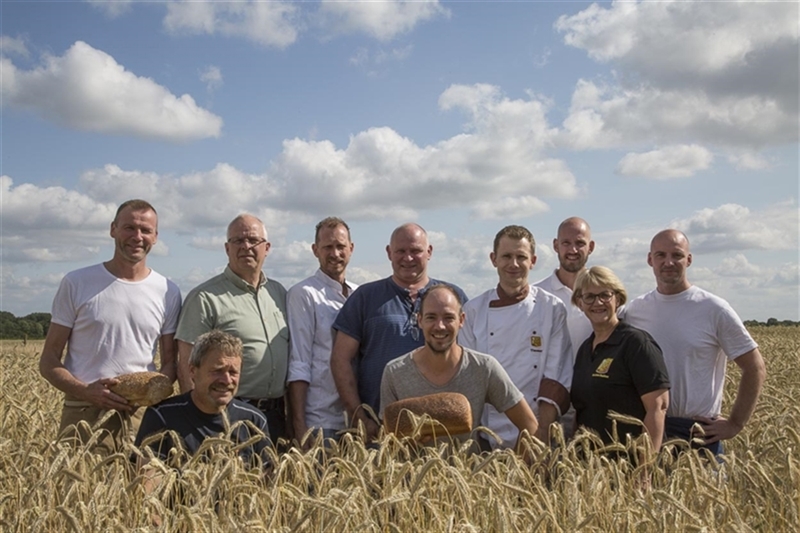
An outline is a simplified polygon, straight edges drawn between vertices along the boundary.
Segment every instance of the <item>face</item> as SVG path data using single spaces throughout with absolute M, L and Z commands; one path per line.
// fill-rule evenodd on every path
M 261 270 L 271 245 L 265 238 L 265 230 L 263 226 L 257 219 L 250 217 L 243 217 L 235 222 L 228 230 L 228 242 L 224 245 L 229 261 L 229 265 L 234 272 L 240 275 Z
M 490 254 L 490 258 L 498 273 L 501 284 L 514 286 L 527 283 L 529 273 L 535 264 L 536 260 L 536 256 L 531 252 L 531 245 L 528 239 L 514 239 L 504 235 L 500 240 L 498 244 L 497 251 Z
M 423 333 L 426 346 L 435 354 L 445 354 L 456 341 L 458 333 L 464 322 L 465 316 L 461 309 L 455 296 L 449 290 L 436 290 L 427 296 L 418 316 L 418 323 Z
M 194 388 L 192 392 L 192 398 L 197 406 L 205 413 L 220 413 L 234 397 L 237 391 L 241 366 L 241 358 L 225 354 L 219 351 L 209 351 L 198 367 L 190 367 L 191 376 L 194 382 Z
M 324 227 L 320 229 L 318 239 L 316 243 L 312 245 L 312 251 L 319 262 L 320 268 L 325 274 L 334 279 L 340 280 L 344 279 L 346 267 L 349 263 L 354 247 L 353 243 L 350 240 L 347 229 L 343 225 L 339 225 L 334 228 L 328 227 Z
M 592 285 L 585 288 L 581 293 L 579 304 L 581 309 L 587 317 L 593 326 L 597 326 L 607 324 L 614 324 L 618 321 L 616 315 L 618 298 L 615 292 L 611 288 Z
M 679 292 L 689 287 L 686 271 L 691 264 L 692 260 L 688 242 L 683 235 L 677 232 L 663 232 L 655 237 L 651 244 L 651 249 L 648 255 L 648 264 L 652 267 L 660 292 L 665 293 Z
M 392 265 L 393 277 L 402 284 L 410 285 L 422 281 L 427 275 L 427 265 L 432 255 L 432 247 L 428 242 L 427 237 L 423 231 L 415 227 L 409 227 L 396 232 L 387 248 L 387 253 Z
M 125 208 L 111 225 L 110 234 L 115 241 L 115 256 L 129 263 L 138 263 L 143 261 L 157 241 L 157 215 L 151 210 L 133 210 L 129 208 Z
M 591 239 L 591 234 L 585 224 L 579 223 L 566 225 L 560 228 L 557 238 L 553 242 L 553 246 L 559 260 L 560 268 L 567 272 L 574 273 L 580 272 L 584 268 L 590 254 L 593 252 L 595 244 Z

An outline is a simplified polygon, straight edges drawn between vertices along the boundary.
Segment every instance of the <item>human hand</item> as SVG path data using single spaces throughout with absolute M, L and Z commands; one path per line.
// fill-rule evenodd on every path
M 721 416 L 713 418 L 701 417 L 698 416 L 693 419 L 702 425 L 705 435 L 703 436 L 704 444 L 711 444 L 721 440 L 726 440 L 735 437 L 743 428 L 739 425 Z
M 109 387 L 115 385 L 120 382 L 114 378 L 103 378 L 87 385 L 83 394 L 83 399 L 101 408 L 110 410 L 112 409 L 130 414 L 135 411 L 135 407 L 129 404 L 127 400 L 111 391 Z
M 380 428 L 373 418 L 363 409 L 359 409 L 355 415 L 354 426 L 358 427 L 360 422 L 364 427 L 366 442 L 373 442 L 377 439 Z

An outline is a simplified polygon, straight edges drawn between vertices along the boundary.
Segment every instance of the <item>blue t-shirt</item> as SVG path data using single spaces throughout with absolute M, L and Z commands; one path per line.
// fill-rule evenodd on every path
M 398 285 L 390 277 L 362 285 L 346 300 L 333 325 L 333 329 L 345 333 L 360 343 L 356 369 L 356 375 L 361 402 L 369 405 L 379 415 L 380 386 L 383 372 L 388 362 L 407 353 L 424 344 L 424 338 L 417 324 L 416 316 L 422 294 L 431 287 L 445 282 L 432 279 L 419 293 L 413 302 L 409 296 L 409 290 Z M 461 298 L 462 305 L 469 299 L 460 288 L 453 286 Z

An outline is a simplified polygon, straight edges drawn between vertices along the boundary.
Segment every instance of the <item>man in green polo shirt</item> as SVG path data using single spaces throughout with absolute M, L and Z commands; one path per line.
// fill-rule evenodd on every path
M 224 272 L 199 285 L 188 294 L 183 306 L 177 331 L 179 358 L 178 377 L 182 393 L 193 389 L 188 363 L 194 341 L 202 334 L 214 329 L 222 330 L 241 339 L 244 346 L 238 397 L 256 406 L 266 415 L 272 441 L 277 444 L 277 438 L 286 438 L 286 409 L 284 400 L 289 348 L 289 334 L 286 319 L 286 289 L 278 282 L 267 278 L 261 270 L 270 248 L 266 228 L 260 219 L 248 214 L 238 215 L 229 225 L 225 247 L 229 262 Z

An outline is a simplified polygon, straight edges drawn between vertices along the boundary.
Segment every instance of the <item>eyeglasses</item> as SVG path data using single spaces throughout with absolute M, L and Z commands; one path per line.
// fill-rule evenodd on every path
M 227 242 L 238 247 L 246 246 L 252 248 L 256 247 L 268 241 L 266 239 L 248 238 L 231 238 Z
M 603 303 L 609 302 L 613 297 L 616 293 L 609 291 L 605 291 L 598 294 L 588 293 L 582 293 L 579 298 L 587 305 L 593 304 L 598 299 Z

